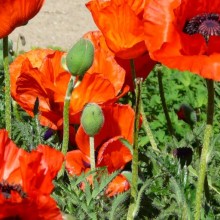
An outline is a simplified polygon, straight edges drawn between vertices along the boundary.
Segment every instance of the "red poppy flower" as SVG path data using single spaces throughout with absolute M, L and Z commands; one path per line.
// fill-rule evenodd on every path
M 105 1 L 101 0 L 93 0 L 85 4 L 90 11 L 97 26 L 101 31 L 105 38 L 108 46 L 118 57 L 125 59 L 130 59 L 135 58 L 146 52 L 146 47 L 144 43 L 144 32 L 143 13 L 144 7 L 147 1 L 145 0 L 133 1 L 135 0 L 109 0 Z
M 198 0 L 200 1 L 194 0 L 170 0 L 166 1 L 162 0 L 149 1 L 151 2 L 146 6 L 144 15 L 145 21 L 145 32 L 146 38 L 145 42 L 150 53 L 151 58 L 164 64 L 171 68 L 176 68 L 180 70 L 188 70 L 209 79 L 220 80 L 220 65 L 219 61 L 220 57 L 220 21 L 220 2 L 218 1 Z
M 17 27 L 24 25 L 39 12 L 44 2 L 44 0 L 0 0 L 0 6 L 1 4 L 0 11 L 0 18 L 1 22 L 0 29 L 0 39 L 8 35 Z
M 54 187 L 52 181 L 57 174 L 62 165 L 63 159 L 63 155 L 58 151 L 47 146 L 41 145 L 37 147 L 37 149 L 29 153 L 18 147 L 9 139 L 6 130 L 0 130 L 0 138 L 1 142 L 0 147 L 0 219 L 10 218 L 29 219 L 58 219 L 56 220 L 62 219 L 61 213 L 56 205 L 56 203 L 50 196 L 51 193 Z
M 101 129 L 99 134 L 95 135 L 95 147 L 97 154 L 96 163 L 96 167 L 107 167 L 108 172 L 111 173 L 115 171 L 123 168 L 132 158 L 130 151 L 126 146 L 125 147 L 119 139 L 123 138 L 127 139 L 132 145 L 133 139 L 134 113 L 133 109 L 127 105 L 114 104 L 112 105 L 107 105 L 102 107 L 103 113 L 105 118 L 103 127 Z M 87 172 L 90 168 L 89 137 L 85 133 L 81 125 L 77 131 L 76 138 L 76 142 L 80 150 L 76 150 L 67 152 L 66 159 L 66 167 L 69 173 L 73 175 L 79 175 L 83 172 Z M 129 189 L 125 183 L 125 189 Z M 121 189 L 123 183 L 119 188 Z

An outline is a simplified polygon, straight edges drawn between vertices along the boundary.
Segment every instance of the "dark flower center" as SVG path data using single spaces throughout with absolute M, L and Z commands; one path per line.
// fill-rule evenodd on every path
M 18 194 L 22 197 L 20 198 L 26 198 L 27 196 L 27 195 L 23 190 L 20 184 L 11 184 L 4 180 L 1 182 L 0 183 L 0 193 L 7 199 L 11 197 L 11 192 L 14 191 L 18 193 L 20 193 Z
M 214 13 L 203 13 L 205 14 L 198 15 L 194 17 L 189 20 L 187 20 L 183 29 L 183 32 L 190 35 L 196 34 L 200 34 L 205 38 L 206 42 L 207 43 L 208 43 L 209 37 L 212 36 L 220 36 L 220 14 Z

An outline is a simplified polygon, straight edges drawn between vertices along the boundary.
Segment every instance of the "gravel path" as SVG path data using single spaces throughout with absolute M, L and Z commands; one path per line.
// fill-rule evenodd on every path
M 30 20 L 26 26 L 20 27 L 13 31 L 13 33 L 8 37 L 13 40 L 15 46 L 20 33 L 26 38 L 26 43 L 25 47 L 19 44 L 19 50 L 28 50 L 34 47 L 42 47 L 55 46 L 60 47 L 67 50 L 85 33 L 90 30 L 95 30 L 97 29 L 94 23 L 91 15 L 85 4 L 89 0 L 46 0 L 46 1 L 41 10 L 34 18 Z

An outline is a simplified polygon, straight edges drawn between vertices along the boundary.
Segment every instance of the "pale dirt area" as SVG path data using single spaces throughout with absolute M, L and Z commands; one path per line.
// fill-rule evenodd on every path
M 70 49 L 71 47 L 82 35 L 91 30 L 97 30 L 97 28 L 93 21 L 90 11 L 86 8 L 85 4 L 90 0 L 46 0 L 45 3 L 38 14 L 34 18 L 30 20 L 26 26 L 19 27 L 14 30 L 8 37 L 13 40 L 14 44 L 14 48 L 16 48 L 16 44 L 19 34 L 22 34 L 25 38 L 26 42 L 26 46 L 22 46 L 19 42 L 19 50 L 23 50 L 27 51 L 34 47 L 41 47 L 56 46 L 66 50 Z

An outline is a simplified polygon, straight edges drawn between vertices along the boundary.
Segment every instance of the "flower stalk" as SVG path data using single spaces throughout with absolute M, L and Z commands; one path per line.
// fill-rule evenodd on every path
M 71 95 L 73 91 L 75 85 L 78 79 L 78 77 L 71 76 L 66 93 L 64 102 L 63 117 L 63 137 L 62 148 L 61 152 L 65 155 L 66 155 L 68 149 L 69 139 L 69 110 Z
M 129 207 L 128 211 L 127 220 L 134 219 L 135 213 L 135 209 L 137 200 L 138 192 L 138 147 L 138 137 L 139 129 L 140 117 L 141 101 L 141 97 L 142 85 L 143 79 L 141 78 L 137 78 L 135 81 L 135 92 L 136 96 L 135 115 L 134 135 L 133 151 L 132 164 L 132 173 L 131 192 L 131 198 Z
M 159 151 L 153 135 L 149 125 L 148 121 L 146 117 L 146 115 L 144 111 L 143 102 L 141 98 L 140 100 L 141 104 L 140 105 L 140 112 L 142 117 L 143 123 L 142 125 L 144 130 L 148 137 L 151 145 L 153 147 L 151 148 L 155 150 L 155 151 Z M 130 62 L 132 77 L 134 85 L 134 89 L 136 85 L 135 86 L 136 73 L 134 61 L 135 60 L 131 59 Z
M 130 61 L 130 65 L 131 69 L 132 79 L 134 87 L 135 89 L 135 85 L 136 73 L 134 59 L 131 59 Z
M 8 136 L 11 137 L 11 97 L 10 90 L 11 86 L 10 82 L 9 65 L 9 57 L 8 52 L 9 54 L 8 46 L 8 36 L 7 36 L 3 38 L 3 61 L 4 65 L 5 83 L 5 119 L 6 129 L 8 133 Z
M 203 198 L 204 187 L 204 183 L 206 175 L 207 165 L 207 158 L 209 150 L 209 146 L 211 141 L 214 112 L 214 84 L 213 80 L 207 80 L 208 97 L 207 112 L 207 121 L 204 133 L 204 136 L 202 149 L 200 161 L 200 165 L 198 175 L 198 179 L 196 191 L 195 211 L 194 219 L 196 220 L 200 220 L 201 216 L 201 210 Z
M 159 92 L 162 105 L 165 116 L 167 123 L 167 127 L 169 132 L 171 136 L 174 136 L 174 133 L 171 121 L 168 110 L 166 103 L 166 99 L 165 99 L 163 83 L 162 78 L 163 73 L 162 72 L 162 68 L 161 66 L 157 66 L 156 69 L 158 78 Z
M 141 98 L 141 108 L 140 110 L 142 118 L 142 126 L 149 139 L 151 145 L 153 150 L 157 152 L 161 151 L 158 148 L 152 132 L 147 119 L 146 115 L 144 111 L 143 102 Z
M 91 171 L 94 171 L 95 169 L 95 153 L 94 140 L 94 136 L 90 136 L 89 138 L 90 150 L 90 161 Z

